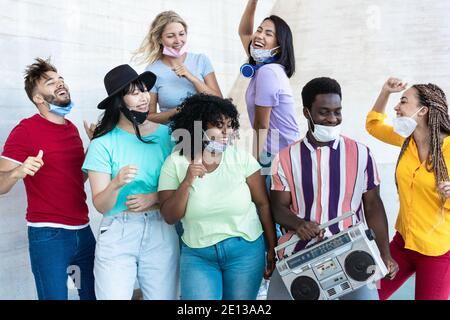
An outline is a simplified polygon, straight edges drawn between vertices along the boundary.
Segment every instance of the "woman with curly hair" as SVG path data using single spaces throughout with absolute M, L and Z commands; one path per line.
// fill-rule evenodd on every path
M 159 191 L 162 215 L 169 224 L 174 224 L 181 220 L 184 228 L 182 243 L 180 269 L 181 299 L 210 299 L 215 300 L 256 299 L 262 277 L 269 278 L 275 266 L 274 248 L 276 243 L 275 231 L 260 165 L 249 153 L 239 150 L 230 144 L 235 132 L 239 127 L 238 114 L 235 106 L 229 100 L 207 95 L 194 95 L 183 102 L 180 112 L 171 119 L 171 127 L 180 147 L 168 157 L 162 168 L 159 183 Z M 265 260 L 266 244 L 268 252 Z
M 395 176 L 400 202 L 400 209 L 396 225 L 397 231 L 390 245 L 392 257 L 399 263 L 399 271 L 394 280 L 383 279 L 379 291 L 380 299 L 387 299 L 410 277 L 416 273 L 415 299 L 420 300 L 447 300 L 450 293 L 450 186 L 448 171 L 450 166 L 450 122 L 448 112 L 448 105 L 445 94 L 439 87 L 433 84 L 416 84 L 405 91 L 394 109 L 397 115 L 391 127 L 384 123 L 386 106 L 391 93 L 400 92 L 406 89 L 406 83 L 396 78 L 389 78 L 384 85 L 372 111 L 368 115 L 366 121 L 367 131 L 379 140 L 401 148 L 397 163 Z

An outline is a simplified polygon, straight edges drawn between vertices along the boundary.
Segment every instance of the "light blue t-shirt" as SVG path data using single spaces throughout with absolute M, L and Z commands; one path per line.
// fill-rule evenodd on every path
M 95 139 L 90 143 L 82 169 L 87 172 L 88 170 L 93 171 L 111 174 L 111 179 L 115 178 L 122 167 L 132 164 L 138 166 L 138 173 L 134 180 L 121 188 L 115 206 L 103 216 L 111 216 L 128 209 L 125 204 L 129 195 L 141 194 L 157 192 L 158 184 L 161 168 L 165 160 L 170 154 L 174 145 L 171 139 L 169 128 L 164 125 L 159 125 L 156 131 L 142 138 L 155 142 L 151 144 L 141 142 L 134 133 L 130 133 L 118 127 L 116 127 L 111 131 L 105 135 Z
M 158 103 L 161 112 L 165 112 L 180 105 L 183 100 L 187 97 L 196 94 L 197 92 L 194 86 L 190 81 L 183 77 L 178 77 L 174 71 L 160 60 L 156 60 L 152 65 L 147 66 L 146 71 L 152 71 L 157 77 L 156 82 L 151 91 L 158 94 Z M 210 61 L 206 55 L 202 54 L 197 54 L 188 52 L 184 64 L 185 66 L 194 76 L 203 81 L 206 76 L 214 71 Z

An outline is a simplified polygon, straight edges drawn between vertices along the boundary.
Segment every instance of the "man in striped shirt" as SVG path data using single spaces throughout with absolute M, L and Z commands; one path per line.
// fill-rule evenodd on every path
M 339 134 L 342 120 L 341 109 L 342 90 L 336 80 L 328 78 L 316 78 L 307 83 L 302 91 L 303 111 L 308 121 L 309 128 L 306 137 L 282 150 L 275 158 L 272 164 L 272 181 L 271 202 L 275 220 L 283 227 L 285 232 L 279 240 L 279 245 L 289 240 L 296 233 L 302 240 L 297 245 L 286 248 L 284 254 L 291 254 L 294 248 L 297 252 L 307 245 L 338 233 L 359 221 L 363 221 L 375 232 L 377 245 L 389 272 L 388 277 L 393 278 L 398 269 L 398 265 L 391 257 L 389 249 L 388 224 L 383 204 L 379 195 L 379 178 L 374 158 L 366 146 Z M 275 271 L 269 287 L 268 299 L 291 299 L 283 283 L 279 274 Z M 377 291 L 365 287 L 340 298 L 355 300 L 378 300 Z M 349 211 L 354 211 L 356 215 L 322 230 L 318 226 Z

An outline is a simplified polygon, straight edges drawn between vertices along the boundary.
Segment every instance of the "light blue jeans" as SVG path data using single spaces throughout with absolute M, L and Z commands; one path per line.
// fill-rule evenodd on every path
M 183 243 L 181 251 L 180 275 L 181 285 L 181 299 L 186 300 L 254 300 L 257 295 L 262 279 L 265 268 L 265 242 L 262 234 L 257 240 L 251 242 L 239 237 L 234 237 L 223 240 L 215 245 L 202 248 L 191 248 Z
M 103 217 L 96 247 L 94 268 L 95 282 L 95 292 L 98 300 L 128 300 L 132 298 L 135 282 L 137 278 L 145 300 L 155 299 L 168 300 L 177 299 L 178 272 L 179 258 L 179 247 L 178 236 L 174 226 L 166 223 L 161 216 L 158 209 L 144 213 L 131 213 L 123 212 L 111 217 Z

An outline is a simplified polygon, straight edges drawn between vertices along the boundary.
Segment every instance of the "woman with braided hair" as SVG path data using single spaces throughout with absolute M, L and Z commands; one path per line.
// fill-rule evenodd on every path
M 450 185 L 448 174 L 450 163 L 450 121 L 448 113 L 448 105 L 445 94 L 439 87 L 433 84 L 417 84 L 404 91 L 407 84 L 396 78 L 389 78 L 384 85 L 374 106 L 367 116 L 366 129 L 374 137 L 384 142 L 401 147 L 396 167 L 395 179 L 400 201 L 400 209 L 396 224 L 396 233 L 390 245 L 392 257 L 398 262 L 400 270 L 394 279 L 382 279 L 379 291 L 380 299 L 388 299 L 411 275 L 416 274 L 415 298 L 419 300 L 447 300 L 450 293 Z M 405 91 L 394 109 L 397 115 L 392 126 L 385 124 L 385 110 L 390 94 Z

